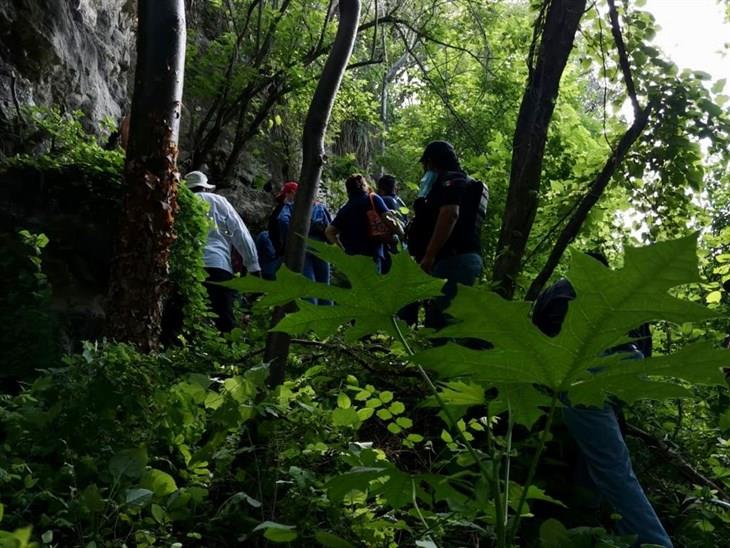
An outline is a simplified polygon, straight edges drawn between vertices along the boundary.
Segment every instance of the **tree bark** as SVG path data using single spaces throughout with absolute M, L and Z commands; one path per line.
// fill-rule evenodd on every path
M 537 208 L 543 158 L 549 126 L 558 95 L 560 80 L 572 48 L 578 25 L 586 6 L 586 0 L 545 0 L 540 16 L 536 24 L 536 32 L 531 50 L 531 56 L 540 41 L 535 64 L 529 63 L 529 74 L 519 113 L 514 137 L 510 181 L 493 274 L 493 278 L 498 292 L 507 298 L 512 298 L 525 249 L 534 220 Z
M 624 134 L 618 144 L 601 171 L 594 179 L 587 194 L 583 198 L 558 237 L 545 265 L 528 289 L 526 300 L 535 300 L 545 284 L 549 279 L 567 247 L 578 234 L 590 211 L 600 198 L 608 184 L 632 145 L 640 136 L 648 123 L 649 115 L 654 106 L 651 102 L 648 107 L 640 112 L 630 127 Z
M 126 194 L 111 276 L 108 333 L 111 338 L 136 344 L 143 351 L 155 350 L 159 344 L 162 301 L 166 286 L 170 248 L 174 239 L 173 222 L 177 207 L 177 187 L 179 180 L 176 163 L 185 60 L 186 28 L 184 0 L 138 0 L 137 62 L 131 116 L 130 137 L 125 167 Z
M 285 255 L 285 263 L 288 268 L 296 272 L 302 272 L 306 251 L 306 243 L 305 238 L 309 231 L 313 205 L 320 181 L 325 156 L 324 138 L 335 99 L 345 70 L 351 55 L 357 33 L 360 10 L 360 0 L 340 0 L 339 5 L 339 23 L 335 39 L 308 110 L 304 126 L 302 142 L 303 160 L 298 189 L 295 201 L 294 210 L 288 233 Z M 271 365 L 269 383 L 274 386 L 281 384 L 284 379 L 290 340 L 288 335 L 281 333 L 270 333 L 267 342 L 265 358 Z M 274 322 L 293 306 L 293 303 L 275 311 Z

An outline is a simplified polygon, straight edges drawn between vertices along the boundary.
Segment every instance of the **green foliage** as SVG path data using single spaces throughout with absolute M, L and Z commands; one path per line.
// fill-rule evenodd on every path
M 55 320 L 50 310 L 51 291 L 46 277 L 42 271 L 42 251 L 49 241 L 43 234 L 32 234 L 26 230 L 21 230 L 15 234 L 3 234 L 0 238 L 0 285 L 5 288 L 0 296 L 0 347 L 3 353 L 3 363 L 0 373 L 0 378 L 19 379 L 28 378 L 37 369 L 49 367 L 58 359 L 58 335 Z
M 600 405 L 612 394 L 626 401 L 694 396 L 687 387 L 695 384 L 725 385 L 721 369 L 729 363 L 726 353 L 706 343 L 691 344 L 677 352 L 640 361 L 626 360 L 626 354 L 606 350 L 628 342 L 626 333 L 647 321 L 700 322 L 718 317 L 716 313 L 696 303 L 681 300 L 669 294 L 675 287 L 699 281 L 695 236 L 627 251 L 623 269 L 614 272 L 588 256 L 575 254 L 569 275 L 577 294 L 560 335 L 552 339 L 542 334 L 529 320 L 529 304 L 506 301 L 482 288 L 461 287 L 449 311 L 455 321 L 433 336 L 490 341 L 494 350 L 473 350 L 453 342 L 422 351 L 411 360 L 429 368 L 447 382 L 434 396 L 448 417 L 441 439 L 460 465 L 452 474 L 413 474 L 402 471 L 377 450 L 353 450 L 346 459 L 353 469 L 326 482 L 329 497 L 339 501 L 358 492 L 395 510 L 413 507 L 442 500 L 477 526 L 500 526 L 502 503 L 508 511 L 521 516 L 528 499 L 558 502 L 530 483 L 533 478 L 528 475 L 526 486 L 498 479 L 502 449 L 479 456 L 472 446 L 480 433 L 491 430 L 488 415 L 507 412 L 509 420 L 532 428 L 546 406 L 553 414 L 562 393 L 574 403 Z M 317 244 L 313 249 L 348 275 L 351 288 L 320 287 L 295 274 L 285 273 L 275 282 L 240 280 L 229 283 L 241 291 L 266 293 L 262 305 L 279 305 L 298 298 L 299 310 L 283 319 L 274 329 L 298 335 L 311 331 L 324 338 L 342 330 L 350 340 L 380 332 L 401 336 L 392 318 L 405 303 L 434 294 L 439 285 L 398 256 L 394 261 L 395 280 L 408 279 L 413 291 L 378 282 L 369 262 Z M 332 417 L 334 426 L 357 428 L 374 413 L 361 413 L 368 408 L 385 412 L 375 416 L 388 421 L 395 413 L 383 407 L 383 394 L 372 398 L 373 390 L 357 388 L 354 400 L 365 403 L 365 408 L 354 409 L 352 397 L 339 393 Z M 487 407 L 487 423 L 474 420 L 454 422 L 449 413 L 475 407 Z M 474 464 L 482 471 L 464 497 L 461 476 L 473 473 Z M 332 307 L 307 306 L 301 299 L 314 296 L 336 301 Z M 414 424 L 410 419 L 387 426 L 394 435 Z M 565 536 L 593 539 L 598 532 L 577 531 Z M 533 455 L 538 459 L 545 442 L 545 433 Z M 498 397 L 484 395 L 486 391 L 497 387 Z M 379 303 L 374 311 L 369 303 Z
M 480 338 L 494 343 L 495 351 L 479 352 L 452 344 L 425 351 L 416 358 L 418 362 L 434 370 L 445 378 L 467 378 L 487 386 L 494 384 L 516 386 L 537 384 L 555 391 L 565 392 L 574 403 L 600 405 L 611 393 L 628 402 L 647 397 L 658 399 L 690 396 L 691 392 L 669 380 L 678 379 L 700 384 L 725 384 L 720 369 L 728 364 L 727 354 L 706 343 L 690 344 L 679 353 L 634 362 L 619 353 L 603 356 L 606 350 L 626 341 L 626 333 L 647 321 L 667 320 L 676 323 L 698 322 L 715 318 L 715 313 L 699 305 L 672 297 L 668 291 L 676 286 L 699 281 L 695 251 L 696 235 L 684 239 L 627 251 L 624 268 L 613 272 L 590 257 L 575 254 L 569 275 L 578 296 L 570 308 L 561 333 L 553 339 L 546 337 L 528 319 L 529 304 L 504 301 L 494 294 L 463 287 L 449 311 L 462 322 L 440 331 L 440 336 Z M 490 310 L 492 314 L 484 315 L 483 310 Z
M 124 153 L 121 149 L 107 150 L 100 146 L 98 138 L 89 134 L 82 125 L 83 113 L 79 111 L 63 115 L 57 107 L 27 107 L 24 112 L 24 119 L 29 124 L 24 130 L 28 133 L 23 140 L 26 147 L 29 141 L 36 143 L 36 150 L 7 158 L 0 164 L 0 171 L 13 167 L 34 167 L 41 170 L 58 170 L 68 166 L 78 166 L 91 173 L 106 175 L 116 179 L 121 172 L 124 160 Z
M 206 277 L 203 260 L 203 250 L 206 243 L 210 222 L 207 215 L 208 204 L 198 198 L 182 183 L 178 188 L 178 211 L 175 218 L 175 228 L 176 238 L 171 248 L 169 278 L 175 288 L 176 295 L 183 301 L 182 310 L 185 328 L 192 332 L 199 331 L 208 306 L 207 293 L 202 283 Z
M 288 315 L 275 329 L 292 334 L 299 334 L 314 331 L 321 336 L 326 336 L 336 331 L 339 326 L 346 326 L 346 337 L 349 341 L 380 331 L 396 336 L 391 319 L 404 305 L 438 295 L 443 282 L 424 275 L 419 266 L 404 253 L 394 256 L 392 269 L 386 276 L 379 276 L 371 258 L 360 256 L 344 256 L 340 250 L 312 240 L 309 245 L 318 256 L 336 266 L 349 282 L 351 288 L 344 288 L 315 283 L 284 268 L 279 271 L 278 279 L 274 282 L 252 277 L 240 278 L 224 284 L 243 292 L 267 293 L 262 305 L 280 305 L 297 298 L 314 297 L 334 301 L 334 306 L 322 307 L 303 302 L 299 302 L 300 312 Z

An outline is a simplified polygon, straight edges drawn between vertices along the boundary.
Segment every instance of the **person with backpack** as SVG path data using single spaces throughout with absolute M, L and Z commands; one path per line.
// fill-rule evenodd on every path
M 582 486 L 605 497 L 621 517 L 616 523 L 616 529 L 621 534 L 639 536 L 636 545 L 650 544 L 670 548 L 674 546 L 634 473 L 628 448 L 624 440 L 620 426 L 621 411 L 616 402 L 607 403 L 602 407 L 572 406 L 566 397 L 560 397 L 563 401 L 563 420 L 578 446 L 580 460 L 577 469 L 583 472 Z M 546 336 L 553 337 L 558 335 L 568 311 L 570 302 L 576 298 L 575 289 L 567 279 L 561 279 L 540 294 L 533 307 L 532 321 Z M 605 351 L 605 355 L 623 353 L 627 359 L 644 359 L 641 347 L 651 353 L 651 341 L 648 326 L 643 326 L 629 335 L 635 340 Z M 605 256 L 589 253 L 593 257 L 608 266 Z
M 230 281 L 234 276 L 231 248 L 235 249 L 240 255 L 247 271 L 257 275 L 260 271 L 256 246 L 245 224 L 235 209 L 225 197 L 211 193 L 216 187 L 208 183 L 208 177 L 200 171 L 194 171 L 187 174 L 184 178 L 189 189 L 209 205 L 208 215 L 211 220 L 212 227 L 209 231 L 207 241 L 204 249 L 203 260 L 208 276 L 204 283 L 215 315 L 215 326 L 222 332 L 230 332 L 235 325 L 233 306 L 237 291 L 210 282 Z
M 426 327 L 441 328 L 447 324 L 447 318 L 444 312 L 457 293 L 457 284 L 474 285 L 482 273 L 483 265 L 481 254 L 481 229 L 486 213 L 488 194 L 486 185 L 467 176 L 461 167 L 453 145 L 444 141 L 433 141 L 426 146 L 420 160 L 424 172 L 413 209 L 415 215 L 407 230 L 407 240 L 408 250 L 425 272 L 446 280 L 442 296 L 435 299 L 426 309 Z
M 276 195 L 277 205 L 270 216 L 268 224 L 268 237 L 274 248 L 278 262 L 276 269 L 280 266 L 284 256 L 289 228 L 293 214 L 295 197 L 298 189 L 298 182 L 290 181 L 284 184 L 280 192 Z M 325 230 L 332 220 L 331 215 L 323 203 L 317 201 L 313 205 L 308 236 L 310 239 L 325 242 Z M 306 253 L 302 274 L 314 282 L 330 284 L 330 264 L 310 253 Z M 320 304 L 328 304 L 327 301 Z
M 384 243 L 392 240 L 393 234 L 398 233 L 398 228 L 382 198 L 376 194 L 371 192 L 368 184 L 364 176 L 359 174 L 353 174 L 346 180 L 345 185 L 348 197 L 348 201 L 337 213 L 334 219 L 325 231 L 325 236 L 328 241 L 342 248 L 347 254 L 369 256 L 375 262 L 377 271 L 381 274 L 385 254 Z
M 408 209 L 404 202 L 397 194 L 397 182 L 394 176 L 386 174 L 380 177 L 377 183 L 377 193 L 383 200 L 389 210 L 393 212 L 393 219 L 399 224 L 402 232 L 407 223 L 407 218 L 405 213 Z M 392 255 L 398 252 L 398 240 L 397 235 L 391 242 L 385 244 L 385 252 L 382 269 L 382 273 L 385 274 L 389 272 L 392 264 Z

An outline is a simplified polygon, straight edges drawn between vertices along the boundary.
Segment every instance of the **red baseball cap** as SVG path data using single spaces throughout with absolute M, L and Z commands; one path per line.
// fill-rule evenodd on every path
M 280 191 L 277 195 L 277 199 L 283 198 L 285 194 L 292 192 L 296 193 L 298 189 L 298 183 L 294 181 L 286 181 L 283 185 Z

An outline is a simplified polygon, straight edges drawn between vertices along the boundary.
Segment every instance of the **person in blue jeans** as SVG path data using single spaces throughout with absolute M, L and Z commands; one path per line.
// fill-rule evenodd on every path
M 580 450 L 580 467 L 586 474 L 584 487 L 605 497 L 621 517 L 616 524 L 616 530 L 621 534 L 638 535 L 637 544 L 653 544 L 665 547 L 674 546 L 634 473 L 628 449 L 621 432 L 618 417 L 619 411 L 614 403 L 608 403 L 602 407 L 572 406 L 564 396 L 563 419 Z M 576 296 L 575 290 L 568 280 L 561 279 L 541 294 L 535 302 L 532 321 L 546 335 L 553 337 L 559 333 L 570 303 Z M 633 343 L 607 350 L 606 355 L 618 352 L 626 353 L 627 359 L 643 359 L 643 355 Z M 598 260 L 605 263 L 605 259 L 592 254 Z
M 408 249 L 424 271 L 434 276 L 446 279 L 443 294 L 426 307 L 426 326 L 438 329 L 444 327 L 449 321 L 444 312 L 457 293 L 457 284 L 475 285 L 483 270 L 480 235 L 484 215 L 480 212 L 481 184 L 468 177 L 461 167 L 453 146 L 446 141 L 434 141 L 427 145 L 420 159 L 424 174 L 419 187 L 418 197 L 414 204 L 415 217 L 409 227 L 407 237 Z M 479 196 L 473 196 L 474 189 L 479 190 Z
M 281 265 L 286 247 L 287 236 L 293 213 L 294 200 L 298 189 L 298 183 L 290 181 L 284 184 L 281 191 L 275 196 L 278 204 L 270 216 L 268 234 L 278 257 L 277 269 Z M 307 252 L 302 271 L 303 275 L 313 281 L 320 283 L 329 284 L 331 276 L 329 263 Z M 313 205 L 308 238 L 319 241 L 325 241 L 324 231 L 331 222 L 332 218 L 328 210 L 322 203 L 317 201 Z M 329 305 L 329 301 L 314 299 L 309 299 L 315 304 Z
M 380 216 L 383 223 L 396 232 L 396 227 L 388 215 L 389 210 L 380 196 L 372 193 L 365 177 L 360 174 L 352 174 L 345 182 L 348 200 L 337 213 L 334 219 L 325 231 L 325 236 L 330 243 L 337 245 L 350 255 L 360 255 L 370 257 L 374 260 L 376 270 L 381 274 L 385 252 L 383 241 L 372 238 L 369 232 L 368 212 L 374 209 Z

